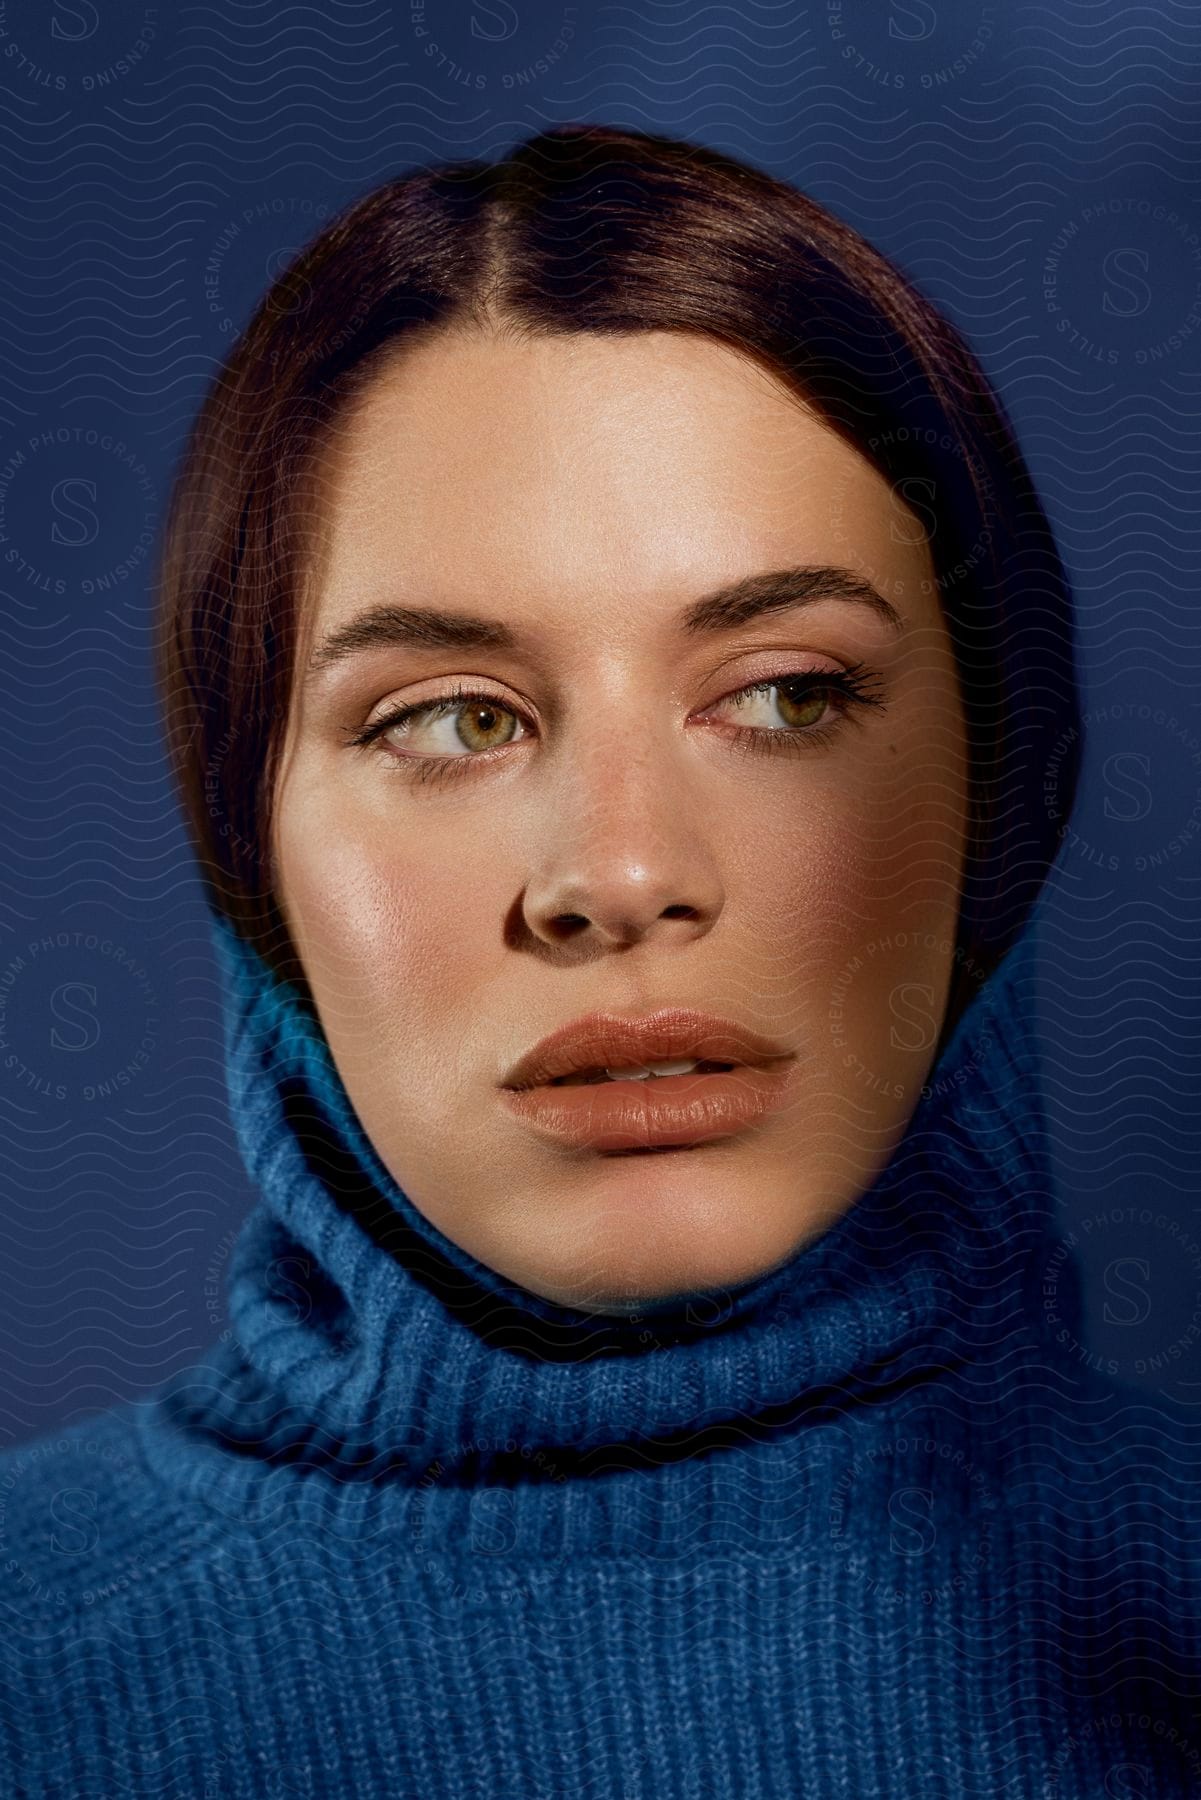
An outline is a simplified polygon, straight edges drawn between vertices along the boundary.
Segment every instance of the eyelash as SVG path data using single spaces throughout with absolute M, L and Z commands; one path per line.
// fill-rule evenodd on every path
M 879 696 L 879 679 L 858 662 L 841 672 L 795 671 L 749 685 L 723 697 L 723 702 L 769 694 L 776 688 L 792 687 L 800 690 L 799 699 L 808 698 L 811 690 L 829 690 L 838 720 L 810 727 L 784 727 L 776 731 L 761 727 L 731 727 L 728 732 L 735 748 L 766 753 L 804 753 L 810 746 L 824 744 L 834 736 L 854 705 L 882 707 L 886 704 Z M 385 733 L 412 718 L 440 718 L 471 702 L 497 707 L 528 724 L 521 713 L 491 694 L 455 685 L 447 694 L 397 709 L 362 730 L 349 732 L 349 746 L 368 750 Z M 411 779 L 422 783 L 437 782 L 456 775 L 459 765 L 492 761 L 489 752 L 459 756 L 399 755 L 384 748 L 383 755 Z

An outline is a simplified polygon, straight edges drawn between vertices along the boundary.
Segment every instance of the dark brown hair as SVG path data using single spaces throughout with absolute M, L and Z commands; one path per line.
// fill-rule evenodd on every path
M 163 547 L 158 665 L 171 753 L 209 900 L 278 970 L 303 983 L 272 893 L 269 815 L 295 660 L 298 587 L 306 556 L 305 477 L 340 411 L 402 341 L 449 326 L 498 324 L 527 334 L 672 330 L 703 334 L 760 361 L 864 455 L 924 520 L 958 668 L 972 756 L 969 837 L 946 1033 L 1022 926 L 1054 855 L 1076 791 L 1081 742 L 1070 593 L 1048 524 L 1001 406 L 963 337 L 859 234 L 795 188 L 722 153 L 660 136 L 589 125 L 559 127 L 530 137 L 497 162 L 459 161 L 409 172 L 366 194 L 325 227 L 267 293 L 210 389 L 186 446 L 172 496 Z

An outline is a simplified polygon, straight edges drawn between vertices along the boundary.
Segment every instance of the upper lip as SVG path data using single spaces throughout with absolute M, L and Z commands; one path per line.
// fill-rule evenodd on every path
M 504 1088 L 524 1089 L 547 1083 L 556 1077 L 591 1068 L 629 1068 L 672 1059 L 718 1060 L 758 1066 L 789 1057 L 792 1053 L 746 1026 L 708 1014 L 681 1008 L 666 1008 L 638 1017 L 625 1017 L 610 1013 L 595 1013 L 575 1021 L 548 1035 L 517 1061 L 501 1080 Z

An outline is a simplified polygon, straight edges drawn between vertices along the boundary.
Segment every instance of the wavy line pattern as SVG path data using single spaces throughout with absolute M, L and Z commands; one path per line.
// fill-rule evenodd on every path
M 881 0 L 653 0 L 585 6 L 574 0 L 204 0 L 180 6 L 15 0 L 0 9 L 0 230 L 0 555 L 4 684 L 0 720 L 0 1134 L 8 1303 L 0 1328 L 0 1784 L 16 1796 L 369 1793 L 1028 1797 L 1201 1793 L 1196 1536 L 1201 1354 L 1197 1017 L 1201 1016 L 1201 525 L 1201 216 L 1196 105 L 1201 13 L 1189 0 Z M 186 430 L 266 286 L 349 200 L 414 165 L 501 152 L 530 130 L 574 120 L 666 132 L 726 150 L 797 184 L 880 245 L 966 333 L 1005 399 L 1075 584 L 1085 696 L 1085 780 L 1037 919 L 1038 974 L 1014 990 L 1038 1045 L 1045 1142 L 1027 1147 L 1003 1077 L 964 1135 L 962 1178 L 1029 1155 L 1032 1210 L 978 1267 L 920 1182 L 879 1223 L 898 1275 L 887 1323 L 927 1324 L 889 1378 L 889 1434 L 877 1435 L 882 1379 L 836 1363 L 797 1410 L 797 1364 L 822 1341 L 785 1309 L 748 1362 L 761 1391 L 739 1409 L 734 1371 L 704 1412 L 700 1366 L 664 1345 L 662 1387 L 633 1388 L 622 1355 L 551 1359 L 543 1342 L 510 1388 L 494 1379 L 496 1340 L 456 1396 L 434 1356 L 463 1354 L 432 1303 L 406 1338 L 383 1277 L 362 1278 L 378 1361 L 366 1369 L 296 1272 L 238 1152 L 222 1041 L 230 1009 L 171 781 L 152 676 L 156 551 Z M 506 1420 L 527 1456 L 477 1463 L 480 1428 Z M 894 867 L 898 909 L 925 869 Z M 254 1254 L 281 1279 L 256 1288 Z

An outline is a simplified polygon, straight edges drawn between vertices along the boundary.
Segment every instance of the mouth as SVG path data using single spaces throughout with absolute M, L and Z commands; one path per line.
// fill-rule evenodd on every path
M 577 1151 L 626 1155 L 692 1148 L 740 1133 L 791 1101 L 800 1072 L 799 1060 L 790 1056 L 754 1064 L 722 1059 L 691 1059 L 632 1069 L 592 1066 L 572 1070 L 520 1088 L 502 1089 L 503 1101 L 522 1125 L 553 1145 Z
M 749 1026 L 688 1008 L 664 1007 L 640 1017 L 596 1012 L 559 1029 L 523 1055 L 501 1079 L 500 1087 L 511 1095 L 562 1093 L 581 1087 L 618 1090 L 628 1095 L 636 1088 L 644 1095 L 665 1096 L 674 1085 L 709 1091 L 710 1083 L 751 1078 L 763 1070 L 794 1059 L 795 1054 Z
M 542 1085 L 549 1087 L 586 1086 L 627 1081 L 656 1081 L 686 1074 L 725 1073 L 739 1065 L 730 1061 L 680 1059 L 673 1061 L 627 1069 L 612 1069 L 595 1066 L 554 1077 Z

